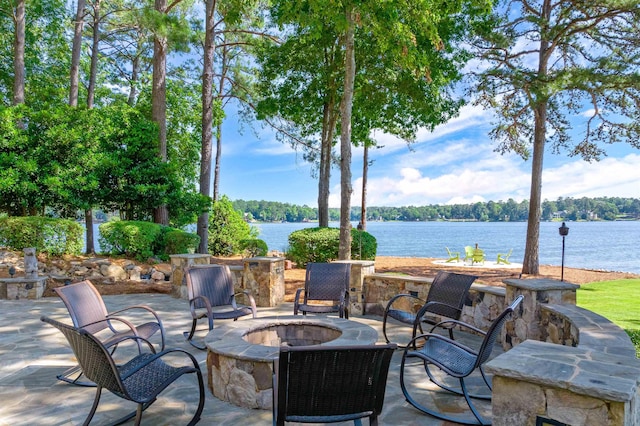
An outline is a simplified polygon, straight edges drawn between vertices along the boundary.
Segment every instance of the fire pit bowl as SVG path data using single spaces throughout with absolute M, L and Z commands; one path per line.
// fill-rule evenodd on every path
M 375 343 L 378 339 L 378 332 L 370 326 L 355 321 L 329 317 L 281 316 L 231 321 L 213 329 L 204 339 L 208 350 L 207 361 L 210 389 L 215 397 L 241 407 L 271 410 L 272 404 L 272 383 L 273 361 L 278 358 L 280 345 L 301 346 L 315 345 L 328 346 L 363 345 Z

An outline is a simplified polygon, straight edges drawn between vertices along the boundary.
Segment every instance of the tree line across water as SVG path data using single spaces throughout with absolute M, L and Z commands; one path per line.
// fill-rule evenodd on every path
M 529 203 L 526 199 L 520 202 L 510 199 L 506 201 L 477 202 L 472 204 L 433 205 L 393 207 L 368 207 L 366 220 L 399 221 L 425 221 L 444 220 L 477 221 L 526 221 L 528 217 Z M 543 200 L 541 207 L 541 220 L 561 219 L 566 220 L 640 220 L 640 198 L 603 197 L 595 198 L 565 198 L 561 197 L 554 201 Z M 317 220 L 318 212 L 316 208 L 279 202 L 249 200 L 235 200 L 233 203 L 234 209 L 244 213 L 245 220 L 271 222 L 277 221 L 296 222 L 313 221 Z M 360 221 L 361 216 L 360 206 L 351 207 L 351 221 Z M 338 221 L 340 212 L 338 208 L 330 208 L 329 213 L 331 221 Z

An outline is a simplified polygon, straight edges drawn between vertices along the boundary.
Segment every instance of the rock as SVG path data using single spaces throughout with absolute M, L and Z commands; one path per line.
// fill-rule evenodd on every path
M 100 272 L 103 276 L 108 278 L 112 278 L 116 280 L 123 280 L 127 278 L 127 274 L 123 268 L 117 265 L 111 264 L 101 264 L 100 267 Z
M 156 271 L 151 274 L 151 278 L 154 280 L 159 281 L 164 281 L 165 279 L 165 275 L 164 273 L 159 271 Z
M 154 270 L 164 273 L 165 276 L 171 276 L 172 270 L 172 268 L 170 264 L 165 263 L 161 263 L 154 266 Z

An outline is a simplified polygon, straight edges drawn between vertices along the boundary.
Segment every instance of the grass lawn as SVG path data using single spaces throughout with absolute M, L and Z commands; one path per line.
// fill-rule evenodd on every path
M 577 305 L 581 307 L 592 311 L 607 318 L 625 330 L 630 336 L 636 348 L 636 354 L 640 358 L 640 279 L 627 279 L 619 280 L 598 282 L 582 285 L 577 292 Z

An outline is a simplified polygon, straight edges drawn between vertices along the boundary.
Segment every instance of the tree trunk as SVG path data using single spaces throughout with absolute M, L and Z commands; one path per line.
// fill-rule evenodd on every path
M 87 108 L 89 109 L 93 108 L 95 95 L 95 90 L 97 75 L 97 67 L 99 51 L 100 30 L 99 26 L 100 22 L 100 6 L 101 0 L 95 0 L 93 8 L 94 9 L 93 22 L 93 31 L 90 69 L 88 90 L 87 95 Z
M 25 0 L 19 0 L 16 5 L 15 14 L 14 18 L 15 22 L 14 53 L 14 73 L 13 96 L 13 105 L 23 104 L 25 100 L 25 43 Z
M 215 0 L 206 0 L 205 27 L 205 39 L 204 58 L 202 84 L 202 136 L 201 159 L 199 183 L 200 187 L 200 194 L 211 197 L 211 173 L 212 151 L 213 107 L 213 66 L 215 46 L 214 33 L 214 24 Z M 198 252 L 202 254 L 208 253 L 208 233 L 209 209 L 199 215 L 197 225 L 197 232 L 200 237 L 200 241 Z
M 83 25 L 84 23 L 84 18 L 85 0 L 78 0 L 76 17 L 74 25 L 74 33 L 72 45 L 72 51 L 70 77 L 69 106 L 76 107 L 78 103 L 79 79 L 79 69 L 81 50 Z
M 537 275 L 539 272 L 539 244 L 540 212 L 542 185 L 542 180 L 543 160 L 545 141 L 547 108 L 546 104 L 536 107 L 535 116 L 534 145 L 533 150 L 531 183 L 528 220 L 525 251 L 522 273 L 525 274 Z
M 213 201 L 219 201 L 220 168 L 222 149 L 222 121 L 219 121 L 217 125 L 216 138 L 216 151 L 214 169 L 214 176 Z M 227 54 L 229 49 L 228 46 L 222 46 L 221 69 L 221 73 L 219 78 L 218 91 L 218 97 L 221 101 L 224 95 L 225 86 L 228 70 L 228 64 L 229 58 Z
M 127 103 L 131 106 L 134 106 L 137 94 L 136 85 L 138 79 L 140 64 L 140 60 L 138 56 L 135 56 L 132 61 L 132 68 L 131 79 L 130 83 L 129 94 Z
M 522 274 L 539 275 L 539 236 L 541 209 L 542 176 L 544 151 L 546 139 L 546 127 L 548 99 L 539 97 L 534 109 L 534 133 L 532 167 L 528 222 Z M 538 76 L 542 79 L 548 74 L 548 66 L 549 42 L 544 39 L 540 41 Z M 549 1 L 545 1 L 543 7 L 543 16 L 550 17 L 551 5 Z
M 354 5 L 348 5 L 346 10 L 347 26 L 347 30 L 345 36 L 345 71 L 344 92 L 341 105 L 341 194 L 339 260 L 350 260 L 351 256 L 351 228 L 350 217 L 352 186 L 351 181 L 351 122 L 354 86 L 356 66 L 354 47 Z
M 360 221 L 361 227 L 361 231 L 366 231 L 366 222 L 367 218 L 366 214 L 366 201 L 367 187 L 368 165 L 368 146 L 365 142 L 364 146 L 363 161 L 362 189 L 361 204 L 361 217 Z
M 156 32 L 154 39 L 153 72 L 152 79 L 152 120 L 157 123 L 159 131 L 158 138 L 159 156 L 163 161 L 167 161 L 167 143 L 166 120 L 166 66 L 167 44 L 167 37 Z M 154 210 L 154 222 L 165 225 L 169 223 L 167 204 L 163 204 Z M 166 0 L 155 0 L 155 10 L 164 14 L 167 7 Z
M 329 227 L 329 206 L 328 206 L 330 190 L 330 180 L 332 161 L 331 155 L 334 135 L 337 117 L 334 111 L 334 103 L 332 98 L 324 104 L 323 113 L 323 124 L 320 153 L 319 170 L 318 199 L 318 223 L 319 227 Z

